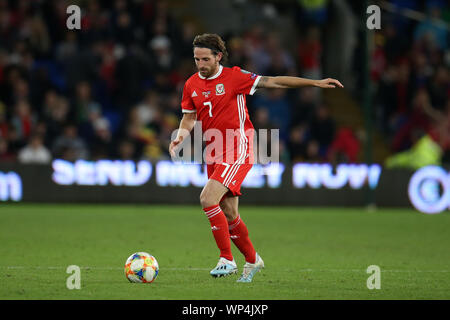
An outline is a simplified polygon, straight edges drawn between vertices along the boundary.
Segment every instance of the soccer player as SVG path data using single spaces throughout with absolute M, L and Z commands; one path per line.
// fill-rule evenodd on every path
M 229 68 L 222 65 L 226 60 L 227 52 L 224 41 L 217 34 L 202 34 L 195 37 L 193 43 L 193 53 L 198 72 L 191 76 L 184 85 L 181 106 L 183 114 L 176 138 L 170 143 L 169 150 L 173 158 L 181 143 L 190 133 L 197 121 L 201 121 L 203 133 L 206 134 L 210 130 L 221 133 L 224 138 L 214 142 L 223 142 L 223 152 L 215 150 L 207 160 L 207 170 L 208 180 L 200 195 L 200 203 L 210 223 L 214 239 L 220 251 L 219 263 L 210 273 L 214 278 L 237 273 L 237 266 L 231 252 L 230 238 L 244 256 L 246 262 L 238 282 L 251 282 L 255 273 L 264 267 L 264 262 L 254 248 L 249 236 L 248 230 L 238 211 L 241 184 L 252 166 L 252 135 L 246 133 L 253 128 L 247 111 L 245 95 L 253 95 L 258 88 L 300 88 L 306 86 L 313 86 L 321 88 L 329 88 L 344 87 L 341 83 L 334 79 L 312 80 L 298 77 L 282 76 L 271 77 L 258 75 L 235 67 Z M 225 138 L 229 129 L 234 131 L 233 142 Z

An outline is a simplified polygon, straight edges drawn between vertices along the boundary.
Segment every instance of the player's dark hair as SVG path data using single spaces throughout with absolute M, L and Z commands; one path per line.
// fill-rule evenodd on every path
M 194 38 L 193 43 L 193 48 L 197 47 L 202 48 L 210 48 L 214 55 L 216 55 L 220 52 L 221 52 L 223 56 L 221 60 L 221 64 L 227 62 L 228 57 L 228 53 L 226 48 L 225 43 L 219 35 L 215 34 L 209 34 L 205 33 L 205 34 L 198 35 Z

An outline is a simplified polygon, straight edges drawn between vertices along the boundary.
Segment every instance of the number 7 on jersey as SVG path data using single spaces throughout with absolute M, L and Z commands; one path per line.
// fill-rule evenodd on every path
M 212 117 L 212 103 L 209 101 L 205 102 L 202 104 L 209 106 L 209 116 Z

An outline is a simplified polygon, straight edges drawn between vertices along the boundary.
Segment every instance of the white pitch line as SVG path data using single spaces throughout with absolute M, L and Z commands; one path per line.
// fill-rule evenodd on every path
M 312 269 L 282 269 L 278 271 L 293 272 L 357 272 L 366 273 L 366 269 Z M 64 270 L 68 267 L 58 266 L 0 266 L 0 269 L 36 269 L 59 270 Z M 450 273 L 450 270 L 409 270 L 381 269 L 380 272 L 405 273 Z M 201 268 L 195 267 L 189 268 L 163 267 L 159 270 L 182 271 L 204 271 L 211 270 L 208 268 Z M 89 270 L 123 270 L 123 268 L 117 267 L 98 267 L 80 266 L 80 269 Z
M 63 270 L 67 269 L 67 267 L 59 266 L 0 266 L 0 269 L 37 269 L 58 270 Z M 98 267 L 80 266 L 80 269 L 89 270 L 122 270 L 125 268 L 115 267 Z M 163 267 L 162 270 L 189 271 L 200 271 L 209 270 L 211 269 L 205 268 L 169 268 Z
M 291 269 L 285 271 L 289 271 L 310 272 L 362 272 L 364 273 L 368 270 L 364 269 L 299 269 L 295 270 Z M 388 269 L 384 270 L 383 269 L 379 270 L 382 272 L 403 273 L 450 273 L 450 270 L 394 270 Z

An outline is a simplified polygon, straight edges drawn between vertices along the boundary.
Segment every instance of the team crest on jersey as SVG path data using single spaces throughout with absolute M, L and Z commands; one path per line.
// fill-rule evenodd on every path
M 217 84 L 216 87 L 216 95 L 221 95 L 225 94 L 225 90 L 224 85 L 220 83 L 221 84 Z
M 205 96 L 204 97 L 208 98 L 211 93 L 211 91 L 205 91 L 207 92 L 203 92 L 201 93 Z

